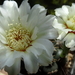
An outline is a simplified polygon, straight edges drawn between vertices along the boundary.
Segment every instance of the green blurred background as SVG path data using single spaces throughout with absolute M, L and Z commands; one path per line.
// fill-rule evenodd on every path
M 48 14 L 54 14 L 54 9 L 61 7 L 63 5 L 72 5 L 70 4 L 75 3 L 75 0 L 29 0 L 30 5 L 32 6 L 36 4 L 39 4 L 43 6 L 47 9 L 48 9 Z

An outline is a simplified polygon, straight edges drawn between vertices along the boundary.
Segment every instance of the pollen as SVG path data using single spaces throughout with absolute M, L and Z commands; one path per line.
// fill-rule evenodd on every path
M 8 44 L 8 45 L 12 50 L 21 51 L 25 51 L 27 47 L 28 48 L 30 45 L 31 47 L 31 36 L 30 31 L 26 29 L 27 28 L 20 26 L 22 25 L 17 25 L 15 26 L 14 26 L 7 31 L 6 32 L 7 36 L 6 36 Z

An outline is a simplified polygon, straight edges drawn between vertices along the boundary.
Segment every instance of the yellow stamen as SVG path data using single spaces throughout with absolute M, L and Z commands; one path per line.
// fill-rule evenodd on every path
M 29 30 L 28 30 L 20 25 L 15 25 L 17 26 L 14 26 L 11 28 L 6 32 L 7 34 L 6 39 L 7 37 L 8 46 L 14 50 L 19 51 L 25 51 L 27 47 L 29 47 L 31 44 L 31 37 L 30 39 L 31 36 Z

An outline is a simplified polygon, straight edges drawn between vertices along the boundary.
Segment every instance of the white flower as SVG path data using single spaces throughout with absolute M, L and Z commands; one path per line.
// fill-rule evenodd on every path
M 57 30 L 59 35 L 57 39 L 62 40 L 64 42 L 65 41 L 66 48 L 67 47 L 71 49 L 75 47 L 75 9 L 74 11 L 75 7 L 75 5 L 73 2 L 72 6 L 63 5 L 62 8 L 59 8 L 55 9 L 56 19 L 54 20 L 54 24 L 53 25 Z
M 50 64 L 52 62 L 53 58 L 52 54 L 54 50 L 54 47 L 52 43 L 49 39 L 55 39 L 57 36 L 56 30 L 52 27 L 52 23 L 54 19 L 54 17 L 55 16 L 51 15 L 46 16 L 46 9 L 42 6 L 41 6 L 38 4 L 34 5 L 31 10 L 29 3 L 28 4 L 28 0 L 24 0 L 20 6 L 19 9 L 17 3 L 14 1 L 4 1 L 3 5 L 1 6 L 0 7 L 0 68 L 6 67 L 5 68 L 5 69 L 8 73 L 9 70 L 9 75 L 17 75 L 19 73 L 20 69 L 20 63 L 22 58 L 23 60 L 25 65 L 25 69 L 29 72 L 27 73 L 35 73 L 37 72 L 40 65 L 46 66 Z

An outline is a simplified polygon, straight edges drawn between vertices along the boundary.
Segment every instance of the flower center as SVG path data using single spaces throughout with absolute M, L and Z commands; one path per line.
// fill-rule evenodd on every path
M 8 46 L 12 49 L 18 51 L 25 51 L 27 47 L 29 47 L 31 44 L 31 40 L 30 35 L 31 37 L 29 30 L 28 30 L 20 25 L 17 25 L 11 28 L 6 32 L 7 34 L 6 39 L 7 37 Z
M 71 22 L 69 25 L 67 25 L 69 29 L 75 30 L 75 16 L 73 16 L 73 17 L 68 20 Z

